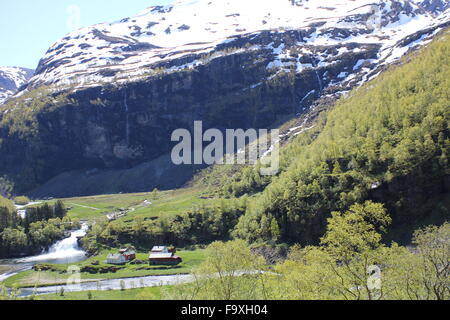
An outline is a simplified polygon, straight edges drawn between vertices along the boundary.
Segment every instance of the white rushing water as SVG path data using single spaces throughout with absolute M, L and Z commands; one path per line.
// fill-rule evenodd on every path
M 64 263 L 70 263 L 82 260 L 86 257 L 84 251 L 79 247 L 78 242 L 78 238 L 85 236 L 87 231 L 88 225 L 84 224 L 80 230 L 73 231 L 69 237 L 57 242 L 50 247 L 48 251 L 40 255 L 24 258 L 17 261 L 19 263 L 41 262 Z

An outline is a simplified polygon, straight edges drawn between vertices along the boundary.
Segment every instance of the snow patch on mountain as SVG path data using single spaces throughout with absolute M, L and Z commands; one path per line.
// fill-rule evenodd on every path
M 428 42 L 435 33 L 444 28 L 449 21 L 449 2 L 442 0 L 329 0 L 325 2 L 320 0 L 178 0 L 171 5 L 150 7 L 135 16 L 111 23 L 99 24 L 72 32 L 52 46 L 41 60 L 34 76 L 30 82 L 30 88 L 45 84 L 56 84 L 60 87 L 70 86 L 76 88 L 95 86 L 104 83 L 116 83 L 134 81 L 163 72 L 168 73 L 194 69 L 222 55 L 239 53 L 243 48 L 233 52 L 221 51 L 216 48 L 227 44 L 231 45 L 243 37 L 252 37 L 267 31 L 280 33 L 292 30 L 304 30 L 305 37 L 299 40 L 297 45 L 301 46 L 300 55 L 296 60 L 292 59 L 290 50 L 283 45 L 261 46 L 254 45 L 245 50 L 256 50 L 271 49 L 275 58 L 266 67 L 286 71 L 294 68 L 298 74 L 309 68 L 318 69 L 333 63 L 348 51 L 357 52 L 360 48 L 354 44 L 379 46 L 378 58 L 359 62 L 346 74 L 341 73 L 333 83 L 351 79 L 352 72 L 364 72 L 364 82 L 373 76 L 372 72 L 377 65 L 395 62 L 411 48 Z M 315 48 L 321 48 L 337 46 L 340 52 L 332 56 L 322 54 L 316 64 L 304 63 L 302 57 L 308 57 Z M 165 63 L 181 58 L 200 55 L 210 55 L 203 59 L 194 58 L 166 68 L 161 68 Z M 405 40 L 422 30 L 429 30 L 411 43 Z
M 17 92 L 17 90 L 29 80 L 33 74 L 33 70 L 23 68 L 15 67 L 0 67 L 0 105 L 5 102 L 8 98 Z

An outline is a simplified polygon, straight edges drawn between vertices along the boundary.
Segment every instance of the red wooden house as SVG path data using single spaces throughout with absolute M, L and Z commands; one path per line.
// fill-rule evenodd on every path
M 149 257 L 149 261 L 150 265 L 177 265 L 181 263 L 182 262 L 182 258 L 178 256 L 175 255 L 175 249 L 173 249 L 169 250 L 167 247 L 163 246 L 155 246 L 152 250 Z

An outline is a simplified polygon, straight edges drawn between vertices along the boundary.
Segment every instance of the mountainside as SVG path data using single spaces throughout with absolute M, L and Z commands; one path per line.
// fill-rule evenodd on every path
M 450 180 L 449 160 L 450 142 L 449 122 L 450 88 L 450 35 L 449 31 L 419 52 L 409 55 L 403 66 L 393 67 L 378 78 L 352 92 L 348 97 L 337 102 L 333 110 L 323 114 L 315 127 L 295 138 L 287 145 L 282 154 L 283 172 L 272 180 L 257 197 L 252 197 L 246 214 L 239 221 L 235 234 L 252 242 L 261 240 L 268 241 L 277 237 L 283 242 L 316 243 L 324 233 L 327 220 L 333 211 L 346 210 L 355 203 L 362 203 L 368 200 L 384 204 L 393 220 L 393 227 L 389 236 L 397 241 L 409 242 L 412 231 L 423 225 L 444 223 L 450 216 L 449 204 Z M 225 189 L 230 195 L 258 193 L 260 177 L 257 168 L 233 177 Z M 270 223 L 274 218 L 280 229 L 274 234 Z
M 326 1 L 292 1 L 182 0 L 168 6 L 151 7 L 136 16 L 109 24 L 100 24 L 73 32 L 52 46 L 41 60 L 27 87 L 2 108 L 0 127 L 0 152 L 5 155 L 0 160 L 0 176 L 12 183 L 17 191 L 28 192 L 34 189 L 34 195 L 65 195 L 148 190 L 156 186 L 168 188 L 180 185 L 190 177 L 187 173 L 173 175 L 174 165 L 168 164 L 163 168 L 156 163 L 169 163 L 168 154 L 171 149 L 170 136 L 173 130 L 180 128 L 192 129 L 194 120 L 203 120 L 204 128 L 267 128 L 276 123 L 307 113 L 319 99 L 330 101 L 373 78 L 409 51 L 429 42 L 438 32 L 449 26 L 449 3 L 445 1 L 392 1 Z
M 20 87 L 26 83 L 33 75 L 34 71 L 30 69 L 15 67 L 0 67 L 0 105 L 4 103 L 8 98 L 15 94 Z

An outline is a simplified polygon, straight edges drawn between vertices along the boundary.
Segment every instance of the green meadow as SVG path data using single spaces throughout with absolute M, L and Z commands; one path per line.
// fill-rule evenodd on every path
M 196 206 L 206 206 L 215 204 L 216 200 L 204 198 L 201 190 L 194 188 L 185 188 L 176 190 L 151 192 L 145 193 L 119 194 L 92 196 L 61 199 L 69 209 L 68 214 L 70 218 L 90 221 L 94 221 L 105 216 L 109 213 L 124 211 L 128 212 L 126 217 L 122 218 L 125 222 L 130 221 L 139 216 L 146 218 L 157 217 L 164 215 L 180 214 L 192 209 Z M 152 204 L 144 204 L 145 199 Z M 51 204 L 54 200 L 48 202 Z
M 117 300 L 161 300 L 161 287 L 150 287 L 148 288 L 121 290 L 99 291 L 72 292 L 53 294 L 43 295 L 35 297 L 35 300 Z

